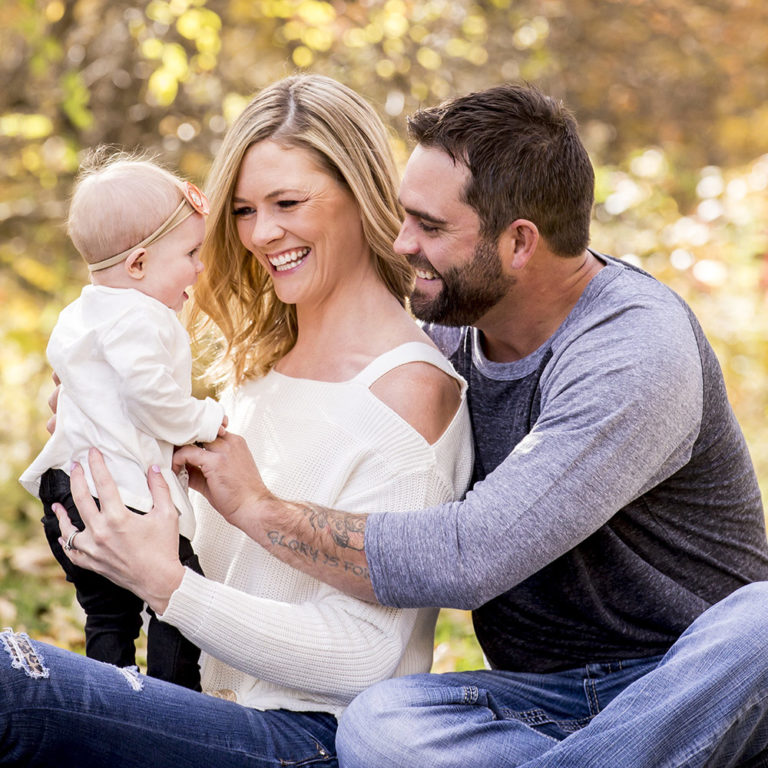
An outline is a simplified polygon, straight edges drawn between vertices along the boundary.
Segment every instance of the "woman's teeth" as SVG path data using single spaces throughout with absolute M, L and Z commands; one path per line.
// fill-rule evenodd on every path
M 269 256 L 268 260 L 273 267 L 278 271 L 285 271 L 294 268 L 300 264 L 309 253 L 311 249 L 307 247 L 285 252 L 275 256 Z

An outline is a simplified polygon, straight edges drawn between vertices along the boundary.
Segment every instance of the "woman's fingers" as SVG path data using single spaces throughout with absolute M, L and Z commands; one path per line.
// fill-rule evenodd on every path
M 52 412 L 52 416 L 48 420 L 46 426 L 47 431 L 51 434 L 54 434 L 56 423 L 56 417 L 60 387 L 60 379 L 54 371 L 52 377 L 55 385 L 55 388 L 49 397 L 47 402 L 49 407 Z
M 76 543 L 73 538 L 81 536 L 83 532 L 79 531 L 71 521 L 64 507 L 59 504 L 54 504 L 52 508 L 58 520 L 61 534 L 59 542 L 67 555 L 71 560 L 71 552 L 76 549 Z
M 123 517 L 126 513 L 126 509 L 123 503 L 117 486 L 110 472 L 107 467 L 102 454 L 96 448 L 90 448 L 88 455 L 88 461 L 90 470 L 94 483 L 97 497 L 100 503 L 101 513 L 107 517 Z M 78 482 L 78 490 L 81 495 L 86 494 L 90 496 L 83 473 L 82 484 Z M 72 494 L 78 508 L 82 512 L 80 504 L 80 496 L 75 496 L 74 489 Z M 87 527 L 88 519 L 83 515 Z
M 165 514 L 171 514 L 175 516 L 178 514 L 172 501 L 169 487 L 158 466 L 153 465 L 150 469 L 147 475 L 149 488 L 153 499 L 153 511 Z
M 90 492 L 83 468 L 80 464 L 74 463 L 70 471 L 70 488 L 73 499 L 77 508 L 81 515 L 86 527 L 90 527 L 93 521 L 99 513 L 99 509 Z

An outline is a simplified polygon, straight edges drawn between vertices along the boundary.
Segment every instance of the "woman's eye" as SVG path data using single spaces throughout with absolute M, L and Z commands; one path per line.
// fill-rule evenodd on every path
M 299 201 L 295 200 L 280 200 L 277 204 L 279 208 L 287 209 L 298 205 Z
M 249 215 L 255 211 L 255 209 L 249 206 L 239 206 L 232 209 L 232 215 L 235 217 L 240 217 Z

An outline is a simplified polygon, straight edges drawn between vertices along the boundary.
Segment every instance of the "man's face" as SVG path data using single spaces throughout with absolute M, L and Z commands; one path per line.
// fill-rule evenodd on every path
M 455 164 L 447 154 L 441 150 L 417 146 L 408 162 L 401 185 L 400 198 L 405 210 L 405 218 L 394 246 L 397 252 L 405 255 L 416 271 L 416 283 L 410 299 L 412 312 L 421 320 L 454 326 L 474 324 L 504 297 L 514 280 L 504 273 L 496 244 L 480 237 L 480 220 L 474 210 L 460 198 L 469 177 L 469 170 L 462 164 Z

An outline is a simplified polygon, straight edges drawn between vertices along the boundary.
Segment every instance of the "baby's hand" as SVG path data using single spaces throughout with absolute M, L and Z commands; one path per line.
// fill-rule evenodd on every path
M 221 426 L 218 431 L 218 437 L 223 437 L 226 433 L 226 428 L 228 425 L 228 416 L 224 415 Z

